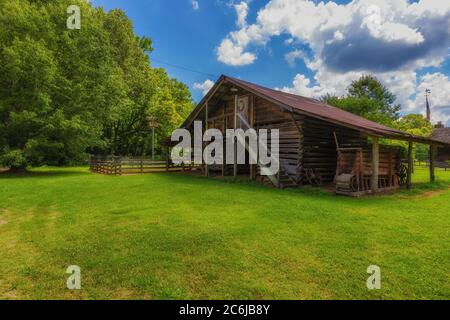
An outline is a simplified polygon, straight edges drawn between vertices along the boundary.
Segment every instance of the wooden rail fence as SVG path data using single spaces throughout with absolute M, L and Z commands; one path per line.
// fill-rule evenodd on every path
M 448 161 L 439 161 L 435 160 L 435 168 L 437 168 L 444 169 L 446 172 L 448 168 L 449 170 L 450 168 L 450 162 Z M 419 167 L 429 168 L 429 160 L 422 161 L 416 160 L 414 160 L 414 166 Z
M 170 171 L 179 171 L 184 170 L 185 166 L 177 166 L 167 161 L 157 161 L 144 157 L 127 157 L 105 156 L 91 156 L 89 161 L 90 165 L 90 171 L 92 172 L 109 175 L 116 175 L 131 174 L 146 173 Z

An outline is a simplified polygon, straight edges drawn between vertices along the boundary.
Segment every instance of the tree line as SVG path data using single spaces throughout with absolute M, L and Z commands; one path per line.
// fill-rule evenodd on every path
M 86 159 L 86 153 L 125 155 L 147 155 L 151 147 L 149 118 L 157 119 L 156 142 L 170 135 L 195 106 L 187 86 L 168 76 L 164 69 L 152 67 L 148 53 L 153 51 L 150 38 L 136 36 L 132 23 L 122 10 L 105 11 L 82 0 L 1 0 L 0 6 L 0 166 L 21 170 L 27 166 L 76 164 Z M 67 8 L 71 5 L 79 6 L 81 13 L 81 29 L 67 29 Z

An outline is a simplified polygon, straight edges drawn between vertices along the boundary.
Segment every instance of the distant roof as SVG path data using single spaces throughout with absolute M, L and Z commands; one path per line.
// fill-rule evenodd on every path
M 272 89 L 238 79 L 222 75 L 214 86 L 202 100 L 197 107 L 185 122 L 183 126 L 190 123 L 203 107 L 204 103 L 209 100 L 219 86 L 227 82 L 242 88 L 293 112 L 298 113 L 339 125 L 378 136 L 403 140 L 410 140 L 421 143 L 444 142 L 413 135 L 377 123 L 343 110 L 326 104 L 318 100 L 288 93 Z
M 450 128 L 437 128 L 435 129 L 434 129 L 431 135 L 431 138 L 438 141 L 450 144 Z

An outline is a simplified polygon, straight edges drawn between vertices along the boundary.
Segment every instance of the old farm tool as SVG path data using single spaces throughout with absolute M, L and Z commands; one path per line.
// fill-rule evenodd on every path
M 322 178 L 319 171 L 311 168 L 307 168 L 303 171 L 305 172 L 305 176 L 310 185 L 315 186 L 322 186 Z
M 363 153 L 362 148 L 343 148 L 339 147 L 337 138 L 336 133 L 334 133 L 337 149 L 337 163 L 335 180 L 336 186 L 336 192 L 341 193 L 351 193 L 358 192 L 364 190 L 363 169 Z

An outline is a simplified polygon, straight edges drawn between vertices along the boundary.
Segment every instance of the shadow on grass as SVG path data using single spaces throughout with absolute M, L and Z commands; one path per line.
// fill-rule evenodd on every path
M 409 190 L 405 188 L 402 188 L 399 192 L 399 194 L 406 196 L 411 196 L 420 195 L 429 192 L 440 191 L 444 191 L 450 188 L 450 183 L 447 181 L 438 181 L 433 183 L 429 182 L 421 182 L 413 183 L 412 188 Z
M 164 180 L 169 183 L 204 186 L 220 186 L 228 188 L 232 188 L 235 192 L 244 192 L 253 191 L 264 192 L 269 196 L 274 195 L 299 196 L 320 197 L 323 199 L 330 199 L 344 201 L 344 199 L 351 199 L 355 202 L 356 198 L 337 196 L 334 192 L 334 187 L 332 184 L 321 187 L 317 187 L 305 186 L 297 188 L 293 188 L 279 189 L 263 185 L 255 181 L 251 181 L 245 176 L 239 176 L 236 180 L 232 177 L 206 177 L 202 174 L 181 172 L 159 172 L 146 174 L 141 176 L 149 175 L 164 176 Z M 87 167 L 43 167 L 39 168 L 33 168 L 28 171 L 19 173 L 5 172 L 0 172 L 0 180 L 28 178 L 57 178 L 81 176 L 92 175 L 98 175 L 89 171 Z M 450 186 L 450 179 L 442 177 L 433 183 L 418 181 L 414 182 L 411 190 L 401 188 L 395 192 L 376 195 L 369 195 L 360 197 L 357 199 L 378 198 L 386 198 L 399 196 L 405 198 L 412 196 L 417 196 L 431 192 L 447 190 Z M 122 176 L 118 176 L 115 178 L 127 177 L 127 175 Z
M 76 170 L 77 169 L 60 168 L 62 169 L 35 170 L 31 169 L 33 170 L 22 172 L 7 172 L 9 171 L 0 172 L 0 180 L 14 179 L 29 178 L 45 178 L 64 177 L 80 175 L 86 175 L 91 174 L 89 171 L 80 169 Z
M 420 196 L 426 196 L 432 192 L 433 194 L 445 191 L 450 187 L 450 180 L 442 178 L 437 181 L 432 183 L 428 182 L 413 182 L 412 189 L 408 190 L 406 187 L 402 187 L 397 190 L 373 195 L 365 195 L 356 198 L 338 195 L 334 194 L 334 185 L 330 183 L 322 187 L 304 186 L 293 188 L 279 189 L 272 187 L 263 185 L 255 181 L 251 181 L 241 175 L 236 180 L 232 177 L 206 177 L 202 175 L 189 173 L 178 172 L 176 173 L 170 173 L 171 178 L 178 183 L 186 183 L 218 185 L 234 186 L 236 192 L 255 191 L 255 190 L 267 192 L 268 195 L 278 195 L 307 196 L 313 198 L 319 197 L 323 200 L 326 199 L 342 202 L 347 201 L 352 202 L 357 201 L 361 201 L 365 199 L 387 199 L 399 197 L 406 198 Z M 169 173 L 157 173 L 166 175 Z

